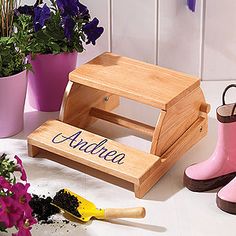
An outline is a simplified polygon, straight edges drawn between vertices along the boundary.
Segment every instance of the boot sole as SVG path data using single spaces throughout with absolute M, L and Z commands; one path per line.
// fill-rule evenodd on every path
M 212 190 L 225 185 L 229 183 L 236 175 L 236 172 L 231 173 L 221 176 L 206 180 L 200 180 L 192 179 L 187 176 L 185 172 L 184 171 L 184 176 L 183 181 L 184 185 L 190 190 L 194 192 L 202 192 Z
M 216 202 L 216 203 L 218 207 L 219 208 L 224 211 L 228 213 L 233 214 L 235 215 L 236 213 L 236 203 L 227 201 L 222 199 L 218 196 L 218 195 L 217 193 Z

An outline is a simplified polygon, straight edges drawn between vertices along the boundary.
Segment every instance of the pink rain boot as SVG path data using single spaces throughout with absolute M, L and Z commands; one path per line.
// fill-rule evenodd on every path
M 236 177 L 232 180 L 224 187 L 217 193 L 216 202 L 218 207 L 224 211 L 232 214 L 236 214 Z
M 233 84 L 226 87 L 222 97 L 223 105 L 217 108 L 218 132 L 218 139 L 216 147 L 214 152 L 209 159 L 200 163 L 191 166 L 186 169 L 184 175 L 184 185 L 189 189 L 193 191 L 199 192 L 211 190 L 225 185 L 231 181 L 236 175 L 236 110 L 236 104 L 225 104 L 225 95 L 228 89 L 232 87 L 236 87 L 236 84 Z

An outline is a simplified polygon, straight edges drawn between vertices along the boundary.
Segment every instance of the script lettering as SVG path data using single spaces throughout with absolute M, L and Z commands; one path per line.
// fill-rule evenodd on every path
M 77 149 L 87 154 L 90 154 L 97 157 L 106 160 L 104 161 L 109 161 L 115 164 L 120 164 L 118 165 L 124 164 L 125 154 L 123 153 L 119 153 L 118 151 L 114 150 L 110 150 L 104 145 L 109 141 L 106 139 L 104 139 L 98 143 L 91 143 L 91 144 L 83 138 L 81 138 L 82 134 L 82 131 L 78 131 L 78 132 L 68 136 L 63 135 L 63 133 L 59 133 L 52 138 L 52 142 L 55 144 L 59 144 L 61 143 L 68 142 L 69 147 L 74 148 L 72 149 Z

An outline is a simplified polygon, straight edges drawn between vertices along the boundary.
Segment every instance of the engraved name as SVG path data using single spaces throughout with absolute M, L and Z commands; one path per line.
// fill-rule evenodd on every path
M 114 150 L 110 150 L 104 145 L 109 141 L 106 139 L 104 139 L 98 143 L 90 143 L 82 138 L 81 139 L 82 133 L 82 131 L 78 131 L 77 133 L 73 134 L 70 136 L 66 136 L 61 133 L 57 134 L 52 140 L 53 143 L 56 144 L 67 142 L 68 142 L 68 144 L 71 148 L 75 149 L 75 148 L 82 152 L 96 156 L 105 160 L 105 161 L 109 161 L 113 163 L 121 165 L 122 164 L 124 164 L 125 154 L 123 153 L 119 153 L 118 151 Z

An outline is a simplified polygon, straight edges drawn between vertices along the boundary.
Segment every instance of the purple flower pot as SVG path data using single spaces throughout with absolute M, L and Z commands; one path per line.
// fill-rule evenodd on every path
M 27 84 L 26 71 L 22 72 L 12 76 L 4 77 L 0 77 L 0 138 L 12 136 L 18 133 L 23 129 L 24 119 L 23 120 L 24 114 L 24 107 L 26 94 Z
M 28 76 L 29 86 L 28 93 L 29 91 L 29 102 L 32 107 L 40 111 L 50 112 L 55 111 L 59 111 L 62 101 L 64 93 L 68 80 L 69 73 L 74 70 L 76 66 L 77 56 L 77 51 L 72 53 L 62 53 L 54 55 L 55 54 L 37 54 L 33 60 L 29 55 L 29 61 L 32 66 L 33 72 L 30 71 Z

